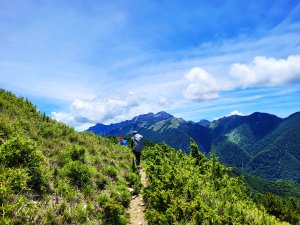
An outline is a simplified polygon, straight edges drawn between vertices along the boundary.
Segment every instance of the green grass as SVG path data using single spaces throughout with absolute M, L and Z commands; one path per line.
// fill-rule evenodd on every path
M 133 187 L 137 193 L 140 189 L 139 175 L 132 168 L 132 161 L 134 157 L 129 148 L 119 146 L 108 139 L 85 132 L 77 133 L 74 129 L 53 120 L 45 115 L 38 112 L 35 106 L 25 99 L 17 97 L 11 93 L 0 89 L 0 210 L 1 214 L 0 224 L 127 224 L 129 220 L 127 209 L 130 199 L 130 193 L 126 187 Z M 100 196 L 106 196 L 106 201 Z

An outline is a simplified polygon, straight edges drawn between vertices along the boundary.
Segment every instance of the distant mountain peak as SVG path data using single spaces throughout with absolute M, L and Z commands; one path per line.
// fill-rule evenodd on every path
M 210 125 L 210 121 L 203 119 L 199 121 L 198 124 L 204 126 L 209 126 Z
M 158 112 L 158 113 L 153 116 L 156 117 L 157 117 L 165 119 L 173 118 L 174 116 L 164 111 L 162 111 Z
M 155 114 L 151 112 L 146 114 L 144 114 L 140 115 L 133 118 L 132 120 L 135 121 L 153 120 L 152 119 L 159 121 L 159 120 L 163 120 L 175 117 L 170 114 L 166 112 L 162 111 Z

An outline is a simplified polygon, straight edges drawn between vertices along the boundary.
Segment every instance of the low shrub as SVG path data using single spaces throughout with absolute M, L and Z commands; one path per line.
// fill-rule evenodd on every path
M 119 184 L 120 185 L 111 185 L 109 189 L 110 189 L 111 197 L 112 199 L 121 204 L 125 207 L 128 207 L 131 199 L 131 194 L 127 187 L 123 185 Z
M 116 180 L 118 172 L 118 170 L 113 166 L 107 165 L 106 167 L 105 165 L 104 171 L 111 179 Z
M 47 181 L 46 183 L 47 178 L 46 175 L 42 169 L 43 161 L 44 163 L 44 158 L 41 152 L 37 150 L 36 145 L 32 140 L 23 138 L 17 136 L 11 139 L 10 139 L 3 144 L 0 148 L 0 164 L 8 168 L 12 168 L 17 170 L 12 174 L 16 183 L 19 178 L 19 182 L 21 182 L 20 179 L 22 179 L 22 185 L 21 189 L 24 189 L 24 183 L 26 178 L 26 184 L 31 188 L 36 191 L 40 192 L 46 190 Z M 25 175 L 21 176 L 20 171 L 24 172 Z
M 109 201 L 103 205 L 103 215 L 102 219 L 105 224 L 123 225 L 128 224 L 128 220 L 127 219 L 124 215 L 125 209 L 120 204 L 110 201 Z
M 7 172 L 6 177 L 8 184 L 15 193 L 17 193 L 24 190 L 29 190 L 28 185 L 29 179 L 30 181 L 30 177 L 28 174 L 27 170 L 22 168 L 18 168 L 14 169 L 8 169 Z
M 141 183 L 141 179 L 139 175 L 138 174 L 134 172 L 130 172 L 126 177 L 127 181 L 128 181 L 130 186 L 134 189 L 134 193 L 139 193 L 142 185 Z
M 95 172 L 94 168 L 86 164 L 82 164 L 81 162 L 75 161 L 71 161 L 62 168 L 61 173 L 62 176 L 66 176 L 70 181 L 72 184 L 77 186 L 80 188 L 87 184 L 91 184 L 94 176 Z

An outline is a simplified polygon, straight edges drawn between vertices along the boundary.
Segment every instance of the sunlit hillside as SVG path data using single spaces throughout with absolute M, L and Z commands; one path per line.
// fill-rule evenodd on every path
M 45 115 L 40 114 L 35 107 L 27 100 L 17 97 L 11 93 L 0 90 L 0 203 L 1 212 L 0 224 L 127 224 L 129 218 L 127 210 L 131 197 L 128 187 L 132 187 L 138 192 L 140 188 L 139 176 L 132 171 L 132 162 L 133 156 L 128 148 L 120 147 L 109 140 L 89 133 L 78 133 L 64 124 L 54 121 Z

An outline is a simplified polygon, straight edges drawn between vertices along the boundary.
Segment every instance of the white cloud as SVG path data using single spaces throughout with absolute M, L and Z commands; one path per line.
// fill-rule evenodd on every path
M 159 98 L 159 105 L 163 106 L 168 108 L 169 106 L 170 108 L 173 103 L 166 98 L 161 96 Z
M 52 112 L 51 114 L 52 118 L 56 119 L 58 121 L 64 122 L 68 124 L 74 123 L 75 119 L 73 115 L 68 113 L 58 112 Z
M 76 99 L 72 102 L 71 107 L 71 114 L 53 112 L 52 115 L 59 120 L 68 122 L 80 118 L 86 118 L 86 120 L 93 122 L 106 121 L 110 120 L 119 115 L 129 112 L 133 108 L 139 106 L 144 99 L 143 94 L 137 94 L 132 92 L 125 96 L 98 96 L 92 99 Z
M 235 115 L 242 116 L 244 115 L 240 112 L 236 110 L 235 110 L 233 111 L 227 115 L 225 116 L 227 117 Z
M 106 123 L 104 124 L 114 123 L 122 121 L 126 119 L 132 118 L 137 115 L 160 110 L 160 106 L 162 102 L 166 105 L 169 104 L 168 100 L 163 98 L 158 102 L 152 102 L 148 99 L 146 95 L 142 93 L 137 93 L 131 92 L 126 95 L 122 96 L 98 96 L 92 99 L 76 99 L 72 102 L 69 113 L 59 112 L 52 112 L 51 115 L 54 119 L 64 122 L 71 126 L 75 127 L 75 129 L 80 131 L 85 130 L 89 127 L 97 123 Z
M 298 81 L 300 80 L 300 55 L 292 55 L 285 59 L 279 59 L 263 57 L 264 56 L 257 57 L 249 64 L 242 64 L 238 63 L 232 64 L 229 71 L 229 75 L 225 78 L 216 77 L 210 74 L 203 69 L 198 67 L 193 68 L 183 76 L 190 82 L 182 94 L 188 99 L 195 100 L 204 100 L 218 98 L 220 92 L 234 90 L 240 88 L 259 87 L 278 86 Z
M 232 77 L 237 81 L 239 86 L 245 87 L 262 86 L 275 86 L 284 84 L 300 80 L 300 55 L 292 55 L 286 59 L 279 59 L 263 57 L 255 57 L 251 64 L 239 64 L 237 63 L 232 65 L 229 72 Z
M 191 99 L 208 99 L 217 98 L 218 96 L 219 87 L 214 77 L 208 73 L 203 69 L 198 67 L 194 67 L 196 68 L 192 68 L 189 72 L 184 75 L 185 77 L 190 83 L 187 88 L 183 93 L 186 98 Z
M 235 110 L 230 113 L 224 116 L 218 117 L 213 118 L 213 120 L 218 120 L 225 117 L 228 117 L 236 115 L 240 116 L 244 116 L 244 114 L 236 110 Z
M 84 100 L 78 99 L 74 100 L 71 106 L 74 113 L 75 111 L 77 115 L 81 117 L 85 117 L 94 122 L 101 121 L 107 121 L 112 119 L 119 115 L 129 112 L 132 108 L 139 106 L 144 99 L 143 94 L 130 93 L 126 96 L 97 96 L 96 98 L 89 100 Z

